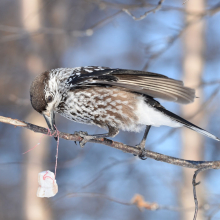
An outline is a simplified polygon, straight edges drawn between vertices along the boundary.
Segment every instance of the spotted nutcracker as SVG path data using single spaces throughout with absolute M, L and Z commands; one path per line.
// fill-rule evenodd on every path
M 30 97 L 33 108 L 38 112 L 43 115 L 50 129 L 55 131 L 55 117 L 54 113 L 58 113 L 70 120 L 81 123 L 89 124 L 93 124 L 108 130 L 108 133 L 102 134 L 89 135 L 85 132 L 77 132 L 84 139 L 79 143 L 83 147 L 87 141 L 93 138 L 100 137 L 113 137 L 117 135 L 120 129 L 127 131 L 139 132 L 146 126 L 144 137 L 138 146 L 143 150 L 145 146 L 146 139 L 151 126 L 158 127 L 162 125 L 173 127 L 180 127 L 184 126 L 215 140 L 220 141 L 220 139 L 201 128 L 193 124 L 171 112 L 166 109 L 157 101 L 153 98 L 158 98 L 179 103 L 186 104 L 193 102 L 195 97 L 195 90 L 184 86 L 183 82 L 169 78 L 163 75 L 149 72 L 121 69 L 113 69 L 105 67 L 91 66 L 86 67 L 52 69 L 37 76 L 33 82 L 30 89 Z

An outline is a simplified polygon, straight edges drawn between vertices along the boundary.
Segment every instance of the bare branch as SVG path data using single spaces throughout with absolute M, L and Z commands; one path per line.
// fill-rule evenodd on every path
M 139 21 L 144 19 L 148 15 L 151 13 L 155 13 L 157 11 L 161 9 L 162 4 L 164 1 L 165 0 L 160 0 L 155 8 L 152 9 L 144 13 L 142 16 L 138 17 L 138 18 L 133 15 L 128 9 L 124 8 L 122 10 L 130 16 L 136 21 Z
M 134 155 L 138 155 L 142 154 L 144 156 L 155 160 L 172 164 L 184 167 L 198 169 L 206 167 L 210 167 L 213 169 L 219 169 L 220 167 L 220 161 L 200 161 L 186 160 L 169 156 L 151 151 L 145 149 L 143 153 L 140 148 L 130 146 L 119 142 L 113 141 L 109 139 L 105 138 L 94 138 L 96 139 L 91 139 L 89 142 L 95 143 L 102 144 L 118 149 L 126 153 L 130 153 Z M 1 116 L 0 118 L 0 122 L 26 128 L 35 132 L 40 133 L 51 136 L 57 136 L 57 131 L 50 135 L 49 129 L 42 127 L 29 123 L 17 119 L 13 119 Z M 58 132 L 59 138 L 75 141 L 81 141 L 84 139 L 83 138 L 76 134 L 71 134 L 60 132 Z
M 195 211 L 193 220 L 196 220 L 198 212 L 199 207 L 198 206 L 198 202 L 196 192 L 196 186 L 200 184 L 200 182 L 196 182 L 196 178 L 199 173 L 208 169 L 212 169 L 212 166 L 206 166 L 208 167 L 203 167 L 195 171 L 194 176 L 193 174 L 193 179 L 192 183 L 193 187 L 193 191 L 195 206 Z
M 21 121 L 16 119 L 12 119 L 7 117 L 0 116 L 0 122 L 9 124 L 17 126 L 26 127 L 27 125 L 27 124 Z

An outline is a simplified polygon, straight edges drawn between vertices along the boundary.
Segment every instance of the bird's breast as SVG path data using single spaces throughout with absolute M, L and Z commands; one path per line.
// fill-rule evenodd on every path
M 114 126 L 119 128 L 123 130 L 134 130 L 130 128 L 130 127 L 137 123 L 138 119 L 137 115 L 135 114 L 137 106 L 138 99 L 136 94 L 125 91 L 116 88 L 108 87 L 110 88 L 100 87 L 93 87 L 85 89 L 76 89 L 72 91 L 69 91 L 64 101 L 60 103 L 58 107 L 57 112 L 69 119 L 77 122 L 89 124 L 94 124 L 104 128 L 108 125 Z

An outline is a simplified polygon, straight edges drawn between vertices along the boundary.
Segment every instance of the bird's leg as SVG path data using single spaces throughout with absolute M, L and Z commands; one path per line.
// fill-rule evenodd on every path
M 141 144 L 139 144 L 135 146 L 141 148 L 139 149 L 144 149 L 145 147 L 146 140 L 150 129 L 151 127 L 151 125 L 147 125 L 145 130 L 144 135 L 140 143 Z
M 78 143 L 81 145 L 79 146 L 84 147 L 87 142 L 92 139 L 99 138 L 113 137 L 117 135 L 119 133 L 119 129 L 115 127 L 109 126 L 108 124 L 107 128 L 108 126 L 109 131 L 108 133 L 100 134 L 90 135 L 89 136 L 87 132 L 81 132 L 83 131 L 73 133 L 76 134 L 82 137 L 84 139 Z
M 141 148 L 141 153 L 138 155 L 140 159 L 144 159 L 142 160 L 146 159 L 143 154 L 145 147 L 146 140 L 150 129 L 151 127 L 151 125 L 147 125 L 145 130 L 144 135 L 140 143 L 141 144 L 136 145 L 136 148 L 137 146 L 140 150 Z

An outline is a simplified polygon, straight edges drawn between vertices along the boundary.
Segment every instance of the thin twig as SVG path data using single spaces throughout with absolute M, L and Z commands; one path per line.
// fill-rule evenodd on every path
M 72 198 L 72 197 L 91 198 L 99 198 L 104 199 L 123 205 L 130 206 L 134 205 L 138 207 L 140 211 L 144 211 L 143 210 L 142 208 L 153 211 L 160 210 L 166 210 L 179 212 L 180 211 L 191 211 L 195 208 L 191 207 L 185 208 L 172 206 L 160 205 L 156 203 L 151 203 L 147 201 L 144 200 L 143 196 L 142 196 L 138 194 L 134 195 L 131 201 L 123 201 L 116 198 L 111 197 L 107 195 L 99 193 L 87 192 L 74 192 L 66 195 L 64 195 L 56 199 L 56 201 L 59 201 L 67 197 Z M 205 209 L 204 208 L 204 206 L 202 206 L 198 208 L 201 210 Z
M 208 99 L 204 102 L 202 104 L 200 107 L 195 113 L 188 117 L 188 119 L 191 119 L 198 115 L 200 113 L 207 109 L 207 108 L 211 102 L 215 99 L 219 92 L 220 88 L 220 86 L 218 86 L 212 93 Z
M 104 1 L 97 1 L 97 5 L 101 8 L 100 9 L 110 8 L 115 9 L 121 9 L 125 8 L 131 10 L 139 9 L 141 8 L 156 7 L 157 5 L 149 3 L 150 2 L 144 3 L 140 2 L 142 3 L 133 4 L 119 3 L 115 3 Z M 219 12 L 220 12 L 220 5 L 218 2 L 217 4 L 203 12 L 199 11 L 185 10 L 185 8 L 181 7 L 174 6 L 168 5 L 163 5 L 163 8 L 160 10 L 167 11 L 171 11 L 169 10 L 175 11 L 179 11 L 185 13 L 183 14 L 187 14 L 195 16 L 200 16 L 213 15 Z M 93 2 L 95 1 L 90 1 Z
M 199 173 L 208 169 L 213 169 L 213 167 L 212 166 L 209 166 L 205 167 L 201 167 L 200 169 L 196 170 L 193 176 L 192 184 L 193 186 L 193 192 L 195 205 L 195 209 L 194 216 L 193 220 L 196 220 L 198 212 L 198 201 L 196 193 L 196 186 L 200 184 L 200 182 L 196 182 L 196 178 Z
M 213 81 L 204 81 L 200 82 L 200 83 L 197 87 L 197 88 L 201 87 L 210 86 L 211 85 L 212 86 L 213 85 L 220 84 L 220 80 L 215 80 Z
M 204 16 L 202 13 L 202 15 L 196 16 L 191 21 L 186 23 L 183 28 L 179 31 L 179 33 L 175 35 L 170 37 L 166 44 L 163 48 L 156 52 L 151 54 L 149 58 L 145 64 L 142 70 L 145 71 L 147 70 L 151 63 L 151 62 L 155 60 L 161 56 L 170 49 L 173 44 L 183 35 L 188 28 L 189 27 L 194 24 L 198 22 L 205 17 Z
M 142 20 L 147 17 L 147 15 L 151 14 L 149 13 L 154 13 L 159 10 L 161 9 L 162 4 L 164 1 L 165 0 L 160 0 L 155 8 L 152 9 L 144 13 L 142 16 L 138 17 L 138 18 L 133 15 L 128 9 L 124 8 L 122 10 L 127 14 L 132 17 L 135 21 L 139 21 Z
M 104 171 L 105 171 L 117 165 L 124 163 L 129 163 L 135 160 L 137 158 L 132 157 L 134 158 L 125 159 L 127 160 L 116 161 L 108 165 L 98 172 L 93 179 L 84 185 L 85 186 L 83 186 L 79 188 L 84 189 L 86 188 L 92 184 L 100 178 L 104 173 Z
M 72 193 L 68 194 L 68 197 L 92 197 L 92 198 L 94 197 L 107 199 L 107 200 L 121 204 L 126 205 L 134 205 L 130 202 L 124 202 L 113 198 L 103 194 L 97 193 L 91 193 L 87 192 L 89 193 Z

